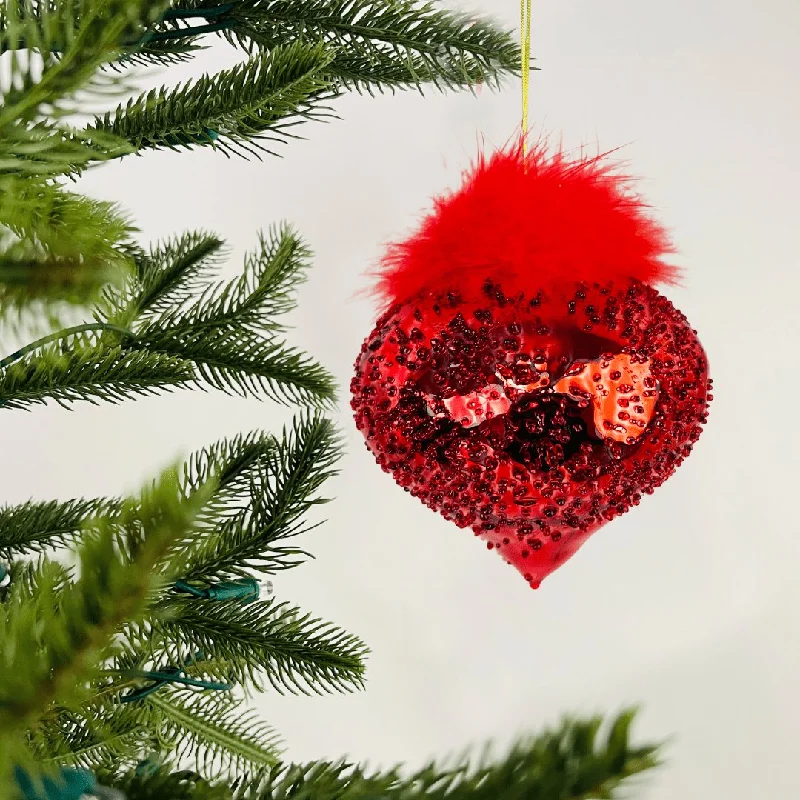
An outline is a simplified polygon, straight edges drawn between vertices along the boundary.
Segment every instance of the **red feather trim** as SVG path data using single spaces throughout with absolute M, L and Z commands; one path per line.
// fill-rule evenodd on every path
M 523 291 L 532 293 L 565 281 L 611 282 L 634 278 L 646 284 L 675 283 L 679 271 L 661 259 L 674 251 L 666 231 L 648 215 L 648 206 L 630 190 L 631 178 L 614 173 L 603 155 L 570 160 L 560 150 L 549 156 L 542 141 L 532 146 L 525 157 L 521 140 L 488 158 L 482 153 L 456 192 L 434 199 L 435 207 L 415 233 L 405 241 L 390 245 L 377 273 L 374 292 L 388 305 L 405 302 L 420 295 L 456 290 L 465 301 L 479 297 L 487 279 L 500 283 L 507 297 Z

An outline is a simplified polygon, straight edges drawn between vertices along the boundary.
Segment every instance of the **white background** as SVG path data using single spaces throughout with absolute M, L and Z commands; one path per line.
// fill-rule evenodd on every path
M 336 103 L 342 121 L 303 126 L 309 141 L 293 143 L 262 163 L 227 159 L 210 151 L 150 154 L 95 171 L 79 187 L 97 196 L 124 202 L 149 240 L 193 228 L 212 229 L 229 239 L 233 271 L 260 229 L 285 218 L 297 226 L 317 255 L 303 293 L 292 340 L 320 358 L 341 380 L 343 401 L 337 415 L 349 444 L 326 523 L 302 542 L 318 559 L 275 580 L 277 593 L 363 637 L 371 647 L 367 691 L 355 696 L 260 698 L 257 706 L 285 737 L 290 758 L 350 756 L 379 764 L 422 761 L 491 739 L 503 746 L 519 733 L 537 730 L 568 712 L 612 711 L 634 701 L 645 707 L 636 731 L 641 738 L 674 738 L 667 751 L 668 765 L 635 796 L 652 800 L 734 800 L 795 796 L 800 789 L 796 760 L 800 736 L 800 532 L 796 496 L 800 492 L 798 186 L 800 5 L 794 0 L 675 0 L 668 2 L 563 0 L 534 4 L 533 50 L 541 70 L 532 76 L 532 127 L 562 137 L 566 147 L 617 147 L 674 236 L 687 270 L 684 289 L 668 292 L 697 328 L 710 356 L 716 393 L 709 425 L 693 455 L 658 493 L 601 531 L 537 592 L 465 531 L 459 531 L 404 493 L 375 466 L 351 421 L 346 396 L 352 363 L 375 315 L 369 301 L 352 299 L 386 242 L 409 231 L 434 194 L 457 185 L 483 134 L 490 145 L 503 143 L 520 123 L 520 83 L 509 80 L 501 92 L 349 97 Z M 3 493 L 8 501 L 130 491 L 168 461 L 225 435 L 260 427 L 277 430 L 288 413 L 266 402 L 186 392 L 124 405 L 16 412 L 5 421 Z M 196 62 L 151 78 L 168 83 L 232 63 L 239 56 L 220 43 Z M 468 5 L 514 27 L 520 13 L 515 0 L 483 0 Z

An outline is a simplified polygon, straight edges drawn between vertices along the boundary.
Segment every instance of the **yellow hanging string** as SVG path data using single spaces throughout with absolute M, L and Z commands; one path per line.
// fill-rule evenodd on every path
M 522 123 L 523 145 L 523 154 L 527 156 L 528 109 L 529 83 L 530 73 L 531 29 L 531 12 L 532 0 L 520 0 L 521 59 L 522 97 Z

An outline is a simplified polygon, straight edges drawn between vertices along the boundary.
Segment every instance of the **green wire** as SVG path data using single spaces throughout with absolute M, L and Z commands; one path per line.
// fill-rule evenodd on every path
M 127 703 L 135 702 L 143 699 L 169 683 L 176 683 L 216 691 L 226 691 L 234 688 L 231 684 L 188 678 L 182 674 L 185 667 L 169 667 L 159 671 L 135 671 L 129 676 L 131 677 L 154 681 L 151 685 L 134 690 L 128 694 L 121 697 L 120 702 Z M 202 653 L 198 653 L 195 659 L 187 660 L 186 666 L 190 666 L 203 658 Z

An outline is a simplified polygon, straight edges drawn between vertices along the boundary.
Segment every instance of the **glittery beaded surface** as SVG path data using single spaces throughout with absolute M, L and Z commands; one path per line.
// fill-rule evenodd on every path
M 575 283 L 507 297 L 499 283 L 486 282 L 481 300 L 468 302 L 452 291 L 389 308 L 362 345 L 351 386 L 355 419 L 377 461 L 402 487 L 461 528 L 470 528 L 535 586 L 575 553 L 596 529 L 629 509 L 668 478 L 689 453 L 705 422 L 711 387 L 704 351 L 686 318 L 655 289 L 634 279 L 603 284 Z

